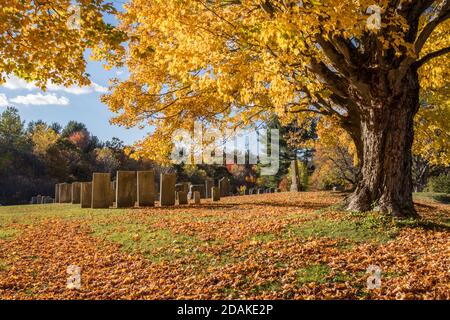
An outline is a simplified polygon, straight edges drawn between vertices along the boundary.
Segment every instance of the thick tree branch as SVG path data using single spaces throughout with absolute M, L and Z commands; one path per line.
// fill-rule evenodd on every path
M 437 17 L 429 22 L 428 23 L 423 29 L 419 35 L 415 43 L 415 51 L 418 56 L 423 47 L 430 36 L 439 24 L 440 24 L 450 18 L 450 1 L 448 0 L 447 1 L 446 3 L 443 7 Z
M 430 53 L 426 55 L 415 63 L 414 66 L 417 68 L 419 68 L 431 60 L 437 57 L 450 53 L 450 47 L 447 47 Z
M 320 77 L 329 90 L 338 95 L 344 98 L 348 98 L 348 90 L 349 84 L 346 79 L 345 79 L 332 71 L 322 62 L 313 61 L 309 66 L 309 69 L 318 76 Z

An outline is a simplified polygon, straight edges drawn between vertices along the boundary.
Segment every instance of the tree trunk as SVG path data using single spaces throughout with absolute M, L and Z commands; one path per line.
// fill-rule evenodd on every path
M 398 217 L 416 216 L 412 198 L 412 145 L 414 137 L 414 117 L 417 112 L 419 104 L 419 88 L 417 72 L 411 71 L 406 77 L 402 84 L 401 93 L 394 96 L 389 97 L 387 93 L 378 99 L 374 99 L 370 106 L 360 106 L 366 110 L 361 121 L 361 131 L 362 149 L 361 178 L 352 194 L 348 199 L 348 210 L 359 211 L 375 210 L 385 212 Z

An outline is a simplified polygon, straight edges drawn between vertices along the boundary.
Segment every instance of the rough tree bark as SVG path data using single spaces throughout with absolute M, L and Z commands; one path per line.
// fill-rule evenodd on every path
M 360 211 L 377 210 L 388 213 L 398 217 L 416 216 L 417 214 L 414 208 L 412 197 L 413 184 L 412 179 L 412 146 L 414 138 L 414 117 L 419 107 L 419 85 L 417 71 L 412 68 L 405 77 L 401 85 L 401 92 L 392 96 L 388 95 L 396 90 L 388 89 L 380 92 L 380 96 L 373 99 L 371 105 L 359 106 L 366 110 L 361 118 L 362 161 L 361 166 L 361 178 L 353 194 L 348 199 L 348 210 Z

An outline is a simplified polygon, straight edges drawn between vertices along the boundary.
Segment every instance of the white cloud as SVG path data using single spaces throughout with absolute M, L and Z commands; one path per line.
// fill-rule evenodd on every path
M 18 96 L 10 100 L 12 102 L 17 104 L 30 105 L 68 105 L 69 103 L 69 99 L 65 97 L 59 97 L 55 94 L 46 94 L 38 93 L 36 94 L 30 94 L 23 96 Z
M 8 100 L 5 94 L 1 93 L 0 94 L 0 107 L 8 106 L 9 105 Z
M 93 93 L 107 93 L 108 89 L 96 83 L 92 82 L 90 86 L 82 86 L 84 87 L 76 86 L 65 87 L 63 86 L 50 83 L 47 84 L 47 90 L 55 92 L 60 91 L 76 95 L 88 94 Z M 22 79 L 18 78 L 14 76 L 11 76 L 6 79 L 6 82 L 2 85 L 3 87 L 11 90 L 24 89 L 31 91 L 32 90 L 41 90 L 32 82 L 28 82 Z

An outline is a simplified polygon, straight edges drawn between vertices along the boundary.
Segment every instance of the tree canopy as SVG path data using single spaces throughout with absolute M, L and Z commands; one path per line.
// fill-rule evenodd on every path
M 7 76 L 12 74 L 29 81 L 35 81 L 39 87 L 45 88 L 49 82 L 69 86 L 74 84 L 79 85 L 86 85 L 90 83 L 89 76 L 86 72 L 86 65 L 85 54 L 87 49 L 91 49 L 92 56 L 108 60 L 114 55 L 124 51 L 120 44 L 125 39 L 123 33 L 104 21 L 103 16 L 107 14 L 114 14 L 116 11 L 111 3 L 105 3 L 101 0 L 80 0 L 73 6 L 69 0 L 20 0 L 2 0 L 0 14 L 0 85 Z
M 373 82 L 399 90 L 406 71 L 411 65 L 421 66 L 421 84 L 423 88 L 447 90 L 448 56 L 442 55 L 449 50 L 448 19 L 449 5 L 447 1 L 329 1 L 152 1 L 130 1 L 121 17 L 123 30 L 130 36 L 129 54 L 124 58 L 131 72 L 130 79 L 115 84 L 113 94 L 106 99 L 112 110 L 119 113 L 114 122 L 130 126 L 149 121 L 160 128 L 153 136 L 142 145 L 144 153 L 148 150 L 165 152 L 169 149 L 159 147 L 162 136 L 170 137 L 170 130 L 188 125 L 190 119 L 201 118 L 213 121 L 219 116 L 227 115 L 232 121 L 245 123 L 275 112 L 286 122 L 299 117 L 301 112 L 338 116 L 345 126 L 355 126 L 354 119 L 360 114 L 354 100 L 372 100 L 377 89 Z M 381 30 L 369 30 L 368 25 L 368 8 L 375 4 L 381 8 Z M 382 66 L 390 71 L 387 79 L 380 79 L 376 70 Z
M 275 113 L 284 124 L 313 115 L 336 118 L 340 127 L 346 130 L 354 142 L 361 165 L 361 178 L 354 196 L 349 202 L 349 209 L 366 210 L 376 201 L 381 210 L 401 215 L 401 211 L 414 212 L 412 204 L 411 155 L 413 136 L 413 120 L 419 108 L 419 89 L 434 92 L 448 91 L 449 31 L 450 2 L 446 0 L 384 0 L 380 1 L 366 0 L 237 0 L 215 1 L 191 0 L 156 1 L 132 0 L 125 7 L 125 12 L 120 14 L 121 28 L 129 37 L 128 52 L 117 60 L 126 63 L 131 73 L 128 80 L 114 82 L 112 93 L 104 98 L 111 110 L 119 114 L 112 122 L 127 126 L 154 124 L 157 130 L 140 144 L 141 155 L 152 157 L 167 157 L 171 149 L 171 133 L 177 128 L 190 128 L 194 119 L 227 125 L 246 125 L 257 119 L 266 119 Z M 429 113 L 423 116 L 436 117 Z

